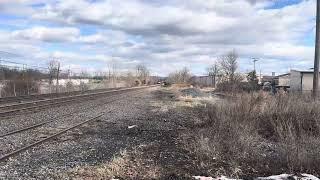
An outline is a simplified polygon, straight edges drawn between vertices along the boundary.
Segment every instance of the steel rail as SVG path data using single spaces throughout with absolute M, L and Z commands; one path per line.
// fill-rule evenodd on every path
M 91 121 L 95 120 L 104 115 L 105 114 L 101 114 L 92 118 L 77 124 L 73 126 L 58 132 L 44 139 L 40 140 L 37 141 L 33 143 L 18 149 L 11 152 L 0 157 L 0 162 L 5 160 L 16 155 L 29 149 L 33 147 L 43 143 L 52 139 L 64 133 L 82 125 Z
M 119 88 L 107 88 L 103 89 L 98 89 L 83 91 L 76 91 L 57 93 L 53 93 L 39 94 L 35 94 L 19 96 L 14 96 L 4 97 L 0 98 L 0 104 L 3 104 L 13 102 L 18 102 L 26 100 L 38 99 L 51 98 L 65 96 L 69 96 L 78 94 L 82 94 L 90 92 L 98 92 L 115 89 L 121 89 Z
M 45 125 L 52 122 L 56 120 L 58 120 L 58 118 L 61 118 L 70 116 L 78 112 L 83 111 L 83 109 L 79 109 L 81 110 L 77 110 L 70 113 L 66 114 L 63 115 L 58 117 L 54 117 L 50 118 L 51 120 L 46 121 L 22 128 L 11 131 L 8 132 L 0 135 L 0 139 L 1 138 L 11 135 L 15 134 L 29 130 L 34 129 L 41 126 Z M 113 100 L 111 101 L 104 102 L 102 103 L 97 104 L 99 105 L 94 105 L 87 108 L 84 109 L 87 109 L 99 106 L 105 104 L 110 103 L 115 101 L 117 100 Z M 124 95 L 123 93 L 122 95 Z M 115 94 L 114 96 L 116 96 Z
M 26 131 L 30 129 L 33 129 L 44 125 L 54 121 L 55 120 L 49 120 L 51 121 L 47 121 L 40 123 L 30 126 L 16 130 L 8 132 L 4 134 L 0 135 L 0 139 L 1 138 L 14 134 L 21 132 Z
M 1 105 L 0 108 L 1 109 L 14 107 L 19 106 L 27 105 L 31 104 L 35 104 L 43 102 L 47 102 L 51 101 L 67 99 L 73 98 L 84 97 L 95 95 L 106 94 L 106 93 L 119 92 L 126 90 L 137 89 L 149 87 L 154 87 L 152 86 L 142 86 L 140 87 L 126 88 L 114 90 L 110 90 L 101 92 L 93 93 L 89 93 L 77 95 L 61 97 L 49 99 L 33 101 L 21 103 L 18 103 L 6 105 Z
M 52 99 L 35 101 L 31 102 L 22 103 L 0 106 L 0 109 L 6 108 L 11 107 L 9 108 L 16 107 L 32 104 L 35 104 L 45 102 L 50 102 L 47 104 L 37 105 L 29 107 L 18 108 L 10 110 L 4 111 L 0 111 L 0 116 L 2 116 L 3 118 L 4 115 L 20 111 L 30 110 L 31 109 L 42 108 L 47 107 L 53 105 L 60 104 L 73 101 L 78 100 L 82 98 L 90 97 L 94 97 L 102 94 L 106 94 L 116 92 L 128 91 L 137 89 L 141 89 L 151 87 L 156 87 L 154 86 L 144 86 L 142 87 L 126 88 L 118 90 L 113 90 L 102 92 L 85 94 L 66 97 L 56 98 Z M 59 102 L 52 102 L 56 100 Z M 63 101 L 58 101 L 60 100 L 65 100 Z

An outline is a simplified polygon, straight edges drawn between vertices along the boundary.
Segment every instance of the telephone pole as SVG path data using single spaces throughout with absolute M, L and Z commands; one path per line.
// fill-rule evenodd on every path
M 60 92 L 59 91 L 59 79 L 60 67 L 60 63 L 61 62 L 57 61 L 57 68 L 56 81 L 56 93 Z
M 319 22 L 320 18 L 320 0 L 317 0 L 317 5 L 316 25 L 316 31 L 315 46 L 315 50 L 314 65 L 314 69 L 313 86 L 313 90 L 312 92 L 313 98 L 317 98 L 319 89 L 319 57 L 320 39 L 320 26 Z
M 2 66 L 1 57 L 0 59 L 0 66 L 1 70 L 0 68 L 1 72 L 1 76 L 2 80 L 1 78 L 2 82 L 2 85 L 6 84 L 5 83 L 5 77 L 4 70 Z M 0 99 L 2 96 L 2 87 L 0 90 Z
M 251 58 L 253 59 L 254 66 L 254 70 L 256 73 L 256 63 L 258 60 L 258 58 Z

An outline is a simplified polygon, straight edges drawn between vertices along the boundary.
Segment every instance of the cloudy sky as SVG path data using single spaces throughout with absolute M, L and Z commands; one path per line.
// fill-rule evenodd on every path
M 132 69 L 138 64 L 144 64 L 156 75 L 166 75 L 170 72 L 185 66 L 191 69 L 194 74 L 205 74 L 206 67 L 214 62 L 219 56 L 233 49 L 237 51 L 240 57 L 240 72 L 246 72 L 253 69 L 252 56 L 260 59 L 256 66 L 265 74 L 273 72 L 281 73 L 287 71 L 291 68 L 298 69 L 306 69 L 313 67 L 316 0 L 0 0 L 0 58 L 25 63 L 29 65 L 44 66 L 49 60 L 54 59 L 60 60 L 64 68 L 85 69 L 89 71 L 102 71 L 107 69 L 108 65 L 115 64 L 119 71 L 126 71 Z

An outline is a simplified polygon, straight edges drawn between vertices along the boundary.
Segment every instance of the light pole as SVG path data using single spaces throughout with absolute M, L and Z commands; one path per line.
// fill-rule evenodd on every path
M 315 50 L 314 65 L 314 69 L 313 86 L 313 93 L 312 91 L 313 98 L 316 98 L 318 96 L 319 84 L 319 57 L 320 39 L 320 33 L 319 35 L 320 26 L 319 22 L 320 18 L 320 0 L 317 0 L 317 5 L 316 25 L 316 29 L 315 46 Z

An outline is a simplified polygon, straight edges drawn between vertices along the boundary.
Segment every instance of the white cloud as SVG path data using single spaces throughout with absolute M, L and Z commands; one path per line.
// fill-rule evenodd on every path
M 267 0 L 216 0 L 212 1 L 204 0 L 170 0 L 156 1 L 134 0 L 103 0 L 92 3 L 86 0 L 61 0 L 57 1 L 46 1 L 44 6 L 33 8 L 29 13 L 30 21 L 51 24 L 59 27 L 36 26 L 12 32 L 10 41 L 27 41 L 35 46 L 42 46 L 41 42 L 53 43 L 62 42 L 71 46 L 80 46 L 81 50 L 85 49 L 93 53 L 116 57 L 127 62 L 134 61 L 140 61 L 152 67 L 157 73 L 166 74 L 170 69 L 185 65 L 190 67 L 205 66 L 225 52 L 235 48 L 241 56 L 241 65 L 247 66 L 252 56 L 262 58 L 266 64 L 273 63 L 276 70 L 281 71 L 288 65 L 292 67 L 301 65 L 301 61 L 309 63 L 313 56 L 313 48 L 305 44 L 304 37 L 314 29 L 315 0 L 304 0 L 300 3 L 295 4 L 278 9 L 268 9 L 274 2 Z M 93 59 L 104 59 L 81 53 L 82 58 L 74 56 L 77 52 L 71 52 L 73 56 L 64 55 L 68 59 L 81 59 L 89 61 Z M 98 32 L 84 36 L 80 30 L 82 26 L 93 28 Z M 16 0 L 16 4 L 21 4 L 30 9 L 30 0 Z M 282 65 L 277 66 L 275 59 Z
M 120 2 L 114 0 L 95 3 L 90 3 L 83 0 L 78 1 L 72 0 L 66 0 L 56 4 L 48 5 L 39 12 L 33 14 L 33 18 L 46 20 L 50 20 L 72 24 L 76 23 L 85 24 L 99 25 L 116 29 L 122 30 L 129 33 L 138 34 L 145 34 L 143 33 L 156 34 L 160 33 L 169 34 L 179 34 L 179 35 L 196 33 L 209 32 L 221 30 L 235 23 L 233 19 L 228 17 L 220 16 L 215 12 L 211 13 L 207 11 L 203 12 L 199 11 L 196 13 L 191 9 L 168 6 L 158 6 L 156 7 L 151 4 L 143 3 L 140 1 L 125 0 Z
M 45 2 L 45 0 L 1 0 L 0 3 L 1 4 L 32 4 L 36 3 Z
M 56 28 L 38 27 L 34 27 L 30 29 L 29 29 L 13 31 L 12 36 L 17 39 L 33 40 L 37 40 L 47 42 L 57 42 L 74 41 L 80 35 L 80 31 L 76 28 L 69 28 L 71 27 L 65 28 Z

